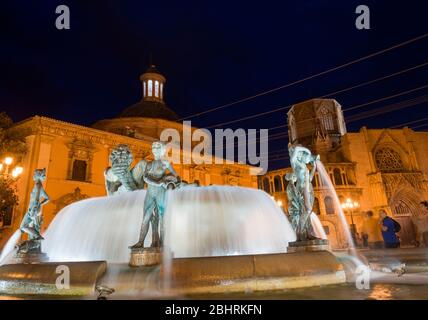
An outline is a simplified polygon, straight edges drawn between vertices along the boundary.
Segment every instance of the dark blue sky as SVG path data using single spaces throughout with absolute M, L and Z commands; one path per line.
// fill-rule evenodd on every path
M 5 110 L 17 121 L 37 114 L 88 126 L 97 120 L 114 117 L 122 110 L 142 98 L 138 76 L 148 67 L 151 51 L 154 63 L 167 78 L 166 97 L 168 105 L 181 116 L 186 116 L 271 89 L 325 70 L 424 34 L 428 32 L 428 5 L 423 1 L 354 1 L 350 0 L 324 1 L 209 1 L 1 1 L 0 10 L 0 110 Z M 428 37 L 411 44 L 357 64 L 247 102 L 191 119 L 196 126 L 204 127 L 319 96 L 399 71 L 428 61 Z M 333 96 L 346 108 L 422 86 L 427 84 L 428 66 L 375 84 Z M 347 130 L 357 130 L 364 125 L 371 127 L 386 127 L 428 117 L 428 102 L 419 105 L 350 123 Z M 284 124 L 286 120 L 285 112 L 278 112 L 263 117 L 230 125 L 231 128 L 269 128 Z M 360 31 L 355 28 L 355 9 L 360 3 L 370 6 L 372 30 Z M 60 4 L 67 4 L 71 11 L 71 30 L 58 31 L 55 27 L 55 7 Z M 345 117 L 427 94 L 425 89 L 346 113 Z M 270 151 L 284 149 L 288 141 L 284 138 L 270 142 Z M 283 161 L 271 162 L 271 168 L 283 166 Z M 428 121 L 417 123 L 426 126 L 417 129 L 428 129 Z M 286 128 L 271 132 L 276 135 Z

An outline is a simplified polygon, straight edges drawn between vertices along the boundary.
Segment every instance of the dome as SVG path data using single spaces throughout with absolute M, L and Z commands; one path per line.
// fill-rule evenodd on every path
M 149 68 L 147 69 L 145 73 L 155 73 L 161 75 L 162 75 L 156 67 L 155 65 L 151 64 Z
M 156 118 L 172 121 L 176 121 L 179 119 L 178 115 L 163 102 L 150 101 L 146 100 L 143 100 L 133 105 L 132 105 L 121 112 L 118 116 L 119 118 L 130 117 Z
M 140 78 L 142 89 L 142 99 L 138 102 L 130 106 L 121 112 L 118 116 L 118 118 L 127 118 L 131 117 L 138 118 L 153 118 L 173 121 L 177 121 L 179 118 L 175 112 L 167 106 L 164 100 L 164 86 L 166 79 L 158 70 L 155 65 L 151 64 L 147 71 L 140 76 Z

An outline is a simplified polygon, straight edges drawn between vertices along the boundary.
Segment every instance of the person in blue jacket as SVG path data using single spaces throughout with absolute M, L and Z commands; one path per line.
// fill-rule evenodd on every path
M 397 248 L 401 245 L 399 239 L 396 234 L 395 225 L 394 220 L 388 216 L 387 217 L 387 213 L 383 210 L 379 210 L 379 214 L 382 234 L 384 241 L 385 248 Z

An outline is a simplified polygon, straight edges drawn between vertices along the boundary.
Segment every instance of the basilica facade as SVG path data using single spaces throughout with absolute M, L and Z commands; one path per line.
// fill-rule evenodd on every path
M 183 125 L 177 121 L 179 117 L 165 103 L 164 95 L 166 78 L 152 65 L 140 78 L 143 98 L 137 103 L 125 109 L 116 118 L 101 120 L 89 127 L 74 124 L 40 116 L 35 116 L 17 123 L 11 129 L 26 140 L 27 152 L 21 163 L 24 171 L 17 183 L 19 202 L 1 231 L 0 248 L 9 237 L 19 226 L 28 204 L 30 192 L 33 186 L 32 176 L 35 168 L 46 168 L 47 176 L 44 186 L 51 200 L 43 209 L 44 221 L 43 228 L 45 229 L 60 210 L 71 203 L 91 197 L 106 196 L 104 171 L 109 165 L 109 155 L 112 149 L 121 144 L 127 144 L 133 153 L 134 164 L 142 159 L 152 159 L 151 146 L 153 141 L 159 140 L 161 132 L 166 128 L 183 132 Z M 174 164 L 174 168 L 184 181 L 201 185 L 233 185 L 257 188 L 257 177 L 250 174 L 250 166 L 238 163 L 215 164 L 204 165 L 198 164 Z
M 346 125 L 341 106 L 337 101 L 330 99 L 314 99 L 293 106 L 288 113 L 289 142 L 307 146 L 314 154 L 319 154 L 340 200 L 336 202 L 334 197 L 318 171 L 313 181 L 315 196 L 314 212 L 318 214 L 333 248 L 344 248 L 348 245 L 339 214 L 339 206 L 348 201 L 354 204 L 352 208 L 345 208 L 344 212 L 349 225 L 353 225 L 360 236 L 364 227 L 365 213 L 371 209 L 377 217 L 380 209 L 384 209 L 387 213 L 401 224 L 400 239 L 403 246 L 423 243 L 422 234 L 428 230 L 428 217 L 425 207 L 420 204 L 428 199 L 428 132 L 417 132 L 407 127 L 400 129 L 370 129 L 363 127 L 357 132 L 347 132 Z M 291 171 L 290 167 L 269 172 L 259 179 L 259 187 L 272 195 L 287 210 L 287 203 L 285 174 Z

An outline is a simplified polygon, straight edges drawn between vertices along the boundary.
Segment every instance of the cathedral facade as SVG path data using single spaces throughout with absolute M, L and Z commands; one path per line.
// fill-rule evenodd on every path
M 74 202 L 88 198 L 106 195 L 104 176 L 104 171 L 109 165 L 109 157 L 111 150 L 120 144 L 128 144 L 133 154 L 134 164 L 142 159 L 152 159 L 151 146 L 153 141 L 159 140 L 161 132 L 169 127 L 182 133 L 183 127 L 174 111 L 167 106 L 164 99 L 165 77 L 153 65 L 140 77 L 142 92 L 142 100 L 127 108 L 114 119 L 99 120 L 91 128 L 40 116 L 35 116 L 17 123 L 11 129 L 26 140 L 27 152 L 21 163 L 24 171 L 17 183 L 19 205 L 13 210 L 7 224 L 1 230 L 0 249 L 12 232 L 18 228 L 27 207 L 31 190 L 33 186 L 32 176 L 35 168 L 46 168 L 47 176 L 44 186 L 51 200 L 43 209 L 44 221 L 44 230 L 62 208 Z M 250 166 L 238 163 L 199 165 L 191 164 L 174 164 L 174 168 L 184 181 L 201 185 L 233 185 L 257 188 L 257 177 L 250 174 Z
M 348 201 L 356 205 L 352 208 L 345 208 L 344 212 L 349 226 L 354 225 L 357 234 L 361 235 L 364 226 L 365 212 L 371 210 L 377 217 L 380 209 L 384 209 L 387 213 L 401 224 L 400 239 L 403 246 L 414 245 L 418 242 L 423 243 L 422 234 L 428 230 L 428 218 L 426 210 L 420 202 L 428 200 L 428 132 L 416 132 L 409 128 L 395 129 L 370 129 L 363 127 L 357 132 L 347 132 L 345 120 L 339 103 L 331 99 L 314 99 L 293 106 L 288 113 L 289 142 L 306 146 L 315 154 L 320 154 L 322 161 L 338 195 L 338 203 L 317 171 L 313 183 L 316 197 L 313 211 L 318 214 L 333 248 L 344 248 L 348 245 L 339 214 L 339 206 Z M 272 195 L 276 200 L 280 200 L 287 212 L 287 203 L 285 174 L 291 171 L 291 167 L 269 172 L 259 179 L 259 187 Z

